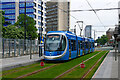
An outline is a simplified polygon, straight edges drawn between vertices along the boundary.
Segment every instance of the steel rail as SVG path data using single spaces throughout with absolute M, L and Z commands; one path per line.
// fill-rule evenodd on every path
M 14 79 L 26 78 L 24 77 L 26 77 L 37 73 L 48 69 L 53 67 L 59 64 L 54 64 L 56 65 L 53 65 L 43 68 L 39 70 L 37 70 L 33 72 L 20 76 Z
M 5 75 L 11 74 L 17 72 L 24 70 L 35 67 L 40 65 L 41 64 L 37 64 L 33 66 L 31 66 L 24 68 L 18 70 L 14 70 L 6 73 L 3 73 L 2 76 L 7 76 Z
M 35 74 L 44 70 L 46 70 L 53 67 L 58 65 L 59 64 L 54 64 L 56 65 L 53 65 L 43 68 L 39 70 L 37 70 L 33 72 L 20 76 L 14 79 L 18 79 L 22 78 Z M 35 65 L 34 66 L 25 68 L 18 70 L 13 71 L 8 73 L 9 74 L 16 72 L 18 72 L 22 70 L 23 70 L 37 66 L 39 64 Z M 97 55 L 102 52 L 102 51 L 96 54 L 84 61 L 82 62 L 85 62 L 91 59 Z M 75 66 L 75 67 L 79 66 L 81 63 Z M 3 74 L 6 75 L 8 74 Z M 73 69 L 73 68 L 72 67 L 72 69 Z
M 108 51 L 95 63 L 85 74 L 84 74 L 80 80 L 81 80 L 87 76 L 92 69 L 93 71 L 93 69 L 98 63 L 98 61 L 99 63 L 101 59 L 106 55 Z
M 82 63 L 81 61 L 81 63 L 75 66 L 61 74 L 52 80 L 55 80 L 67 73 L 69 72 L 80 65 Z M 85 62 L 91 59 L 102 52 L 104 51 L 102 51 L 89 58 L 82 62 L 84 62 Z

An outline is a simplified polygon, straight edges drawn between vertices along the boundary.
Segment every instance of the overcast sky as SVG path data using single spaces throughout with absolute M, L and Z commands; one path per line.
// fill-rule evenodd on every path
M 92 29 L 98 31 L 107 31 L 110 27 L 113 28 L 114 28 L 114 25 L 117 24 L 118 24 L 118 10 L 111 10 L 107 11 L 103 10 L 105 11 L 97 11 L 97 15 L 98 15 L 103 24 L 102 25 L 93 11 L 89 11 L 75 12 L 71 12 L 69 13 L 80 21 L 84 21 L 85 24 L 83 25 L 93 25 Z M 92 7 L 95 9 L 111 8 L 118 8 L 118 4 L 119 0 L 88 0 Z M 88 4 L 86 0 L 71 0 L 70 3 L 71 4 L 70 7 L 71 10 L 82 10 L 91 9 L 91 8 Z M 77 20 L 72 17 L 70 17 L 70 27 L 73 28 L 73 27 L 76 23 Z M 106 34 L 106 32 L 96 32 L 96 39 L 99 36 L 103 36 L 101 35 Z M 79 29 L 77 25 L 77 34 L 79 33 Z M 103 25 L 106 26 L 108 27 L 103 27 Z M 92 33 L 92 37 L 94 36 Z

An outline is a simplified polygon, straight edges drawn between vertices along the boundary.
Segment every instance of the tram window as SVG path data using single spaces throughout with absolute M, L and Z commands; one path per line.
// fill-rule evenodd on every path
M 92 49 L 93 47 L 93 42 L 91 43 L 92 45 Z
M 87 48 L 86 41 L 85 43 L 85 48 Z
M 89 43 L 90 42 L 87 42 L 88 48 L 89 49 L 90 48 Z
M 80 46 L 80 41 L 78 41 L 78 48 L 80 48 L 81 44 Z
M 75 51 L 76 49 L 76 41 L 75 40 L 71 40 L 72 51 Z
M 84 43 L 83 41 L 82 43 L 82 49 L 84 49 L 85 48 Z
M 88 42 L 85 42 L 85 45 L 87 49 L 88 47 Z
M 91 44 L 91 45 L 93 49 L 93 41 Z
M 80 43 L 80 48 L 83 49 L 83 44 L 81 40 Z
M 62 50 L 65 50 L 66 45 L 66 41 L 65 37 L 63 37 L 62 42 Z
M 87 42 L 87 47 L 89 50 L 89 42 Z
M 94 41 L 93 43 L 93 47 L 95 47 Z
M 89 48 L 91 48 L 91 42 L 89 42 Z
M 87 46 L 89 50 L 89 42 L 87 42 Z

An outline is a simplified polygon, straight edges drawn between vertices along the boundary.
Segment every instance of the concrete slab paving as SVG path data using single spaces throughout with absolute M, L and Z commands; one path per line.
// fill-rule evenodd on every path
M 23 66 L 34 63 L 41 60 L 43 57 L 39 57 L 39 54 L 34 54 L 33 56 L 32 54 L 32 59 L 30 59 L 30 55 L 22 56 L 10 58 L 6 58 L 0 59 L 0 64 L 3 64 L 1 65 L 0 66 L 0 71 L 3 70 L 7 70 L 17 67 Z
M 104 60 L 99 67 L 95 73 L 92 78 L 115 78 L 113 79 L 118 78 L 118 57 L 116 61 L 115 60 L 115 50 L 110 50 L 110 51 Z

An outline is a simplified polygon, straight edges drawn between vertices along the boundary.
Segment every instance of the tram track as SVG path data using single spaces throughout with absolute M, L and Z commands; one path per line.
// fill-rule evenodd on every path
M 40 64 L 34 64 L 36 65 L 26 67 L 24 68 L 18 69 L 11 71 L 10 71 L 6 73 L 7 72 L 3 73 L 2 72 L 2 76 L 1 74 L 0 77 L 5 76 L 18 72 L 32 68 L 34 68 L 40 66 Z M 45 66 L 41 67 L 41 69 L 44 68 L 50 67 L 50 64 L 49 66 L 43 67 Z M 52 64 L 51 66 L 54 65 L 59 65 L 57 64 Z M 61 63 L 60 62 L 60 64 L 61 64 Z
M 77 67 L 80 66 L 80 65 L 82 62 L 79 64 L 78 64 L 70 69 L 59 75 L 52 80 L 56 80 L 64 75 L 68 73 Z M 87 59 L 83 61 L 83 63 L 93 58 L 102 52 L 104 51 L 102 51 L 98 53 Z
M 18 72 L 32 68 L 40 66 L 40 62 L 39 64 L 36 64 L 32 66 L 27 65 L 29 66 L 24 68 L 18 69 L 17 69 L 7 72 L 1 74 L 3 75 L 0 75 L 0 77 L 5 76 Z M 44 67 L 41 67 L 41 70 L 43 68 L 50 67 L 48 66 Z M 51 64 L 54 65 L 59 65 L 57 64 Z M 62 64 L 61 62 L 60 64 Z M 45 64 L 46 64 L 46 63 L 45 62 Z M 18 66 L 18 68 L 19 68 L 19 67 Z
M 95 64 L 84 74 L 80 80 L 83 80 L 90 72 L 91 71 L 92 71 L 94 67 L 99 63 L 97 62 L 100 62 L 104 56 L 109 52 L 107 51 Z
M 45 67 L 41 69 L 30 72 L 26 74 L 19 76 L 15 76 L 17 77 L 13 79 L 19 79 L 31 76 L 32 75 L 37 74 L 37 73 L 45 71 L 54 67 L 61 64 L 63 64 L 65 63 L 62 63 L 58 64 L 54 64 L 50 66 Z M 30 67 L 24 68 L 19 70 L 13 71 L 9 73 L 8 74 L 10 74 L 24 70 L 35 67 L 36 66 L 41 64 L 37 64 L 35 65 Z M 83 61 L 84 62 L 89 61 L 87 60 L 91 59 L 97 55 L 102 52 L 103 51 L 99 52 L 95 53 L 97 54 L 91 55 L 93 56 Z M 65 72 L 63 72 L 65 73 L 61 75 L 63 75 L 68 72 L 75 68 L 75 67 L 79 66 L 79 64 L 70 69 Z M 56 79 L 59 78 L 58 76 Z M 3 74 L 6 75 L 7 75 L 7 74 Z
M 41 69 L 39 70 L 37 70 L 33 72 L 20 76 L 14 79 L 26 78 L 24 77 L 26 77 L 37 73 L 51 68 L 58 65 L 59 64 L 55 64 Z
M 5 73 L 2 74 L 2 76 L 4 76 L 17 72 L 31 68 L 41 65 L 39 64 L 35 64 L 37 65 L 27 67 L 25 68 L 15 70 Z
M 62 64 L 64 63 L 61 63 L 57 64 L 53 64 L 49 66 L 43 67 L 40 69 L 29 73 L 21 76 L 19 76 L 16 78 L 13 79 L 18 79 L 22 78 L 35 74 L 39 72 L 44 71 L 51 68 L 60 64 Z M 6 73 L 5 73 L 0 76 L 5 76 L 13 73 L 18 72 L 32 68 L 39 66 L 40 66 L 40 64 L 36 64 L 36 65 L 29 67 L 18 70 L 16 70 Z
M 50 66 L 49 66 L 46 68 L 45 68 L 38 70 L 35 71 L 21 76 L 20 76 L 15 79 L 23 78 L 36 74 L 42 71 L 48 70 L 49 69 L 58 65 L 58 64 Z M 98 54 L 102 52 L 103 51 L 99 52 L 91 57 L 85 60 L 84 62 L 88 60 L 93 58 L 94 57 Z M 61 64 L 63 64 L 62 62 Z M 76 65 L 76 67 L 77 67 L 77 66 Z

